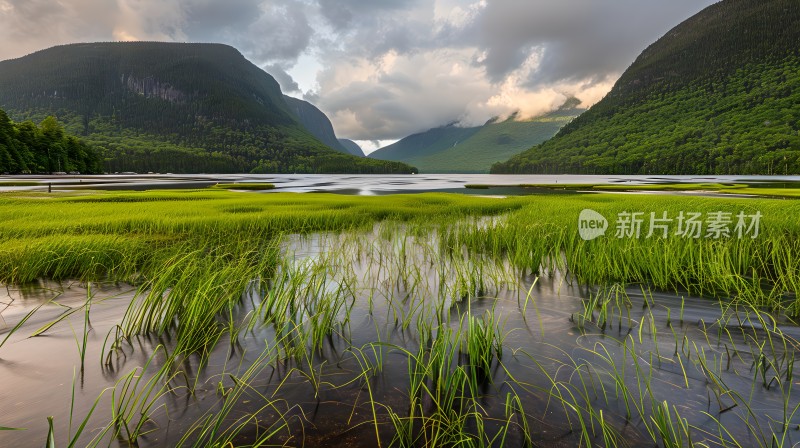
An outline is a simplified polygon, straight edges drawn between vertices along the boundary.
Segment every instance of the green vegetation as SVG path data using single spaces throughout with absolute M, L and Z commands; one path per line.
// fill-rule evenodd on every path
M 395 160 L 423 158 L 432 153 L 442 151 L 468 139 L 480 129 L 479 127 L 459 127 L 454 124 L 450 125 L 434 128 L 427 131 L 409 136 L 393 144 L 380 149 L 370 154 L 369 157 L 374 158 L 381 158 L 387 160 Z
M 796 74 L 800 69 L 800 55 L 796 44 L 800 37 L 800 8 L 791 0 L 745 1 L 721 1 L 681 24 L 648 48 L 624 74 L 605 98 L 564 128 L 552 139 L 493 167 L 492 173 L 683 174 L 798 174 L 800 170 L 800 82 Z
M 462 243 L 470 247 L 482 248 L 492 255 L 505 254 L 515 264 L 533 272 L 556 269 L 567 269 L 580 283 L 595 284 L 620 283 L 625 284 L 642 283 L 664 291 L 687 291 L 694 295 L 746 298 L 753 306 L 766 306 L 775 311 L 788 313 L 793 316 L 800 312 L 800 303 L 794 299 L 792 265 L 797 261 L 792 254 L 800 249 L 792 237 L 799 229 L 793 218 L 796 203 L 777 200 L 745 200 L 664 196 L 548 195 L 534 197 L 524 208 L 499 224 L 467 234 L 460 233 L 452 244 Z M 699 239 L 676 237 L 660 238 L 658 231 L 648 239 L 650 211 L 660 218 L 665 211 L 676 227 L 680 211 L 690 211 L 699 213 L 724 212 L 734 217 L 741 211 L 749 215 L 758 211 L 762 214 L 761 231 L 757 239 L 733 237 L 729 239 L 706 238 L 706 229 Z M 594 209 L 609 220 L 608 238 L 584 242 L 577 235 L 577 218 L 583 209 Z M 644 213 L 639 238 L 615 238 L 617 216 L 626 212 L 639 211 Z
M 493 163 L 507 159 L 532 145 L 548 139 L 580 113 L 575 109 L 566 109 L 542 117 L 526 120 L 517 120 L 515 116 L 503 121 L 492 121 L 483 126 L 463 128 L 454 125 L 432 129 L 426 132 L 410 136 L 394 144 L 370 154 L 369 158 L 400 161 L 416 166 L 423 172 L 432 173 L 486 173 Z
M 297 118 L 300 124 L 320 141 L 332 149 L 347 154 L 357 155 L 350 152 L 337 138 L 331 122 L 326 115 L 311 103 L 298 99 L 284 95 L 285 100 L 290 109 Z
M 77 171 L 86 174 L 95 174 L 101 172 L 100 160 L 94 149 L 75 137 L 66 134 L 61 124 L 52 116 L 46 117 L 39 126 L 30 121 L 19 123 L 12 122 L 4 111 L 0 109 L 0 173 L 7 173 L 11 174 L 65 172 Z M 28 182 L 2 182 L 6 186 L 27 186 L 36 184 Z
M 612 282 L 653 284 L 661 290 L 687 290 L 697 294 L 731 293 L 746 287 L 745 294 L 782 311 L 800 310 L 795 302 L 774 301 L 794 288 L 789 253 L 795 250 L 795 203 L 776 200 L 728 200 L 712 198 L 641 197 L 593 195 L 495 199 L 433 194 L 367 198 L 300 194 L 248 195 L 211 189 L 204 191 L 45 195 L 34 193 L 4 195 L 0 208 L 3 212 L 0 279 L 7 282 L 25 282 L 42 277 L 60 279 L 74 277 L 86 279 L 106 275 L 113 279 L 133 281 L 142 276 L 147 257 L 158 255 L 150 247 L 182 247 L 180 253 L 201 249 L 209 241 L 244 232 L 251 236 L 244 241 L 277 239 L 282 233 L 344 230 L 369 226 L 376 220 L 391 219 L 438 222 L 466 214 L 493 214 L 519 210 L 494 226 L 465 231 L 460 227 L 446 235 L 452 247 L 463 246 L 498 257 L 507 256 L 516 264 L 535 271 L 550 263 L 567 263 L 566 268 L 582 282 L 597 284 Z M 576 219 L 582 209 L 590 208 L 610 218 L 626 210 L 665 211 L 676 217 L 680 208 L 700 212 L 751 212 L 757 208 L 764 217 L 759 239 L 701 240 L 646 238 L 646 222 L 639 240 L 609 238 L 602 241 L 583 242 L 576 236 Z M 648 260 L 665 254 L 674 252 L 670 265 Z M 715 275 L 720 264 L 737 268 L 723 276 Z M 130 215 L 129 203 L 143 204 L 139 215 Z M 723 257 L 724 262 L 700 263 L 696 261 Z M 196 247 L 182 243 L 195 240 Z M 164 263 L 160 259 L 153 268 Z
M 365 157 L 363 151 L 359 145 L 355 142 L 351 140 L 347 139 L 338 139 L 339 143 L 351 154 L 361 157 Z
M 102 364 L 106 374 L 125 359 L 138 358 L 142 366 L 113 375 L 114 384 L 96 400 L 111 401 L 112 414 L 92 432 L 84 431 L 90 416 L 75 415 L 80 428 L 54 429 L 47 437 L 95 447 L 116 440 L 131 444 L 168 443 L 159 437 L 178 397 L 191 397 L 192 406 L 214 403 L 178 437 L 180 446 L 297 445 L 315 442 L 315 410 L 336 400 L 346 412 L 334 418 L 337 436 L 351 433 L 368 446 L 537 446 L 557 442 L 574 446 L 692 446 L 778 446 L 795 443 L 800 406 L 794 389 L 794 356 L 800 345 L 790 319 L 800 316 L 800 225 L 796 221 L 800 203 L 785 200 L 611 195 L 553 195 L 499 199 L 440 194 L 357 197 L 320 194 L 254 194 L 211 190 L 74 194 L 12 193 L 0 194 L 0 282 L 23 283 L 40 278 L 125 281 L 137 285 L 138 294 L 104 342 Z M 725 238 L 648 237 L 646 221 L 640 236 L 619 238 L 614 236 L 616 216 L 631 210 L 676 216 L 682 211 L 761 214 L 759 233 Z M 556 298 L 575 311 L 542 317 L 538 278 L 588 291 L 581 299 L 568 292 Z M 698 316 L 684 316 L 684 301 L 670 303 L 650 291 L 670 291 L 718 299 L 719 310 Z M 583 209 L 595 210 L 612 222 L 607 236 L 589 242 L 579 238 L 577 218 Z M 84 362 L 91 313 L 102 303 L 90 287 L 86 302 L 65 312 L 86 314 L 76 329 L 80 364 Z M 24 323 L 10 322 L 11 334 L 23 331 Z M 133 341 L 158 341 L 151 350 Z M 222 364 L 208 360 L 222 350 Z M 552 332 L 570 337 L 567 347 Z M 42 326 L 37 335 L 52 329 L 56 322 Z M 39 310 L 21 316 L 26 322 Z
M 225 45 L 138 42 L 65 45 L 37 52 L 22 58 L 0 62 L 0 105 L 16 120 L 41 120 L 50 115 L 57 116 L 65 125 L 66 130 L 85 139 L 100 150 L 105 171 L 196 173 L 200 172 L 313 173 L 410 173 L 413 168 L 400 163 L 366 160 L 331 150 L 311 135 L 300 125 L 286 103 L 277 82 L 234 49 Z

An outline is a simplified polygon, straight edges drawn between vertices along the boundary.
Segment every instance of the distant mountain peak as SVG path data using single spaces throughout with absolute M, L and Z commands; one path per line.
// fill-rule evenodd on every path
M 519 113 L 504 119 L 498 117 L 488 120 L 484 126 L 463 127 L 452 123 L 409 136 L 393 144 L 371 153 L 369 158 L 400 161 L 414 165 L 422 172 L 487 172 L 491 165 L 552 136 L 574 117 L 562 113 L 526 120 L 517 120 Z

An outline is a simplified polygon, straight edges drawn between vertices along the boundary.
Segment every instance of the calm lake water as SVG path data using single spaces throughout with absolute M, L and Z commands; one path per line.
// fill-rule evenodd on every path
M 800 176 L 643 176 L 559 175 L 513 175 L 457 174 L 381 175 L 309 175 L 305 174 L 259 175 L 166 175 L 50 176 L 0 176 L 0 190 L 25 190 L 46 191 L 48 187 L 58 190 L 97 189 L 102 190 L 204 188 L 219 183 L 242 182 L 260 182 L 273 183 L 276 187 L 275 192 L 325 192 L 361 195 L 426 192 L 433 191 L 473 194 L 525 194 L 524 190 L 514 187 L 521 184 L 643 184 L 680 182 L 687 183 L 706 183 L 710 182 L 733 183 L 761 183 L 800 182 Z M 38 182 L 42 185 L 21 187 L 3 186 L 3 182 L 24 181 Z M 469 190 L 464 187 L 468 184 L 507 186 L 488 190 Z
M 701 354 L 717 365 L 721 382 L 747 399 L 759 416 L 753 421 L 767 429 L 797 404 L 797 396 L 753 385 L 758 340 L 753 318 L 722 308 L 713 300 L 627 288 L 630 312 L 613 318 L 608 328 L 580 327 L 573 318 L 597 290 L 573 282 L 561 272 L 543 272 L 540 278 L 505 267 L 482 266 L 515 278 L 500 282 L 484 295 L 459 302 L 449 301 L 444 324 L 458 329 L 465 314 L 479 316 L 494 309 L 503 328 L 505 352 L 502 368 L 496 362 L 493 380 L 482 392 L 482 406 L 494 422 L 504 420 L 503 401 L 511 386 L 520 395 L 535 426 L 535 446 L 576 446 L 581 436 L 570 427 L 546 391 L 554 380 L 565 387 L 583 387 L 574 365 L 592 366 L 591 404 L 613 419 L 622 436 L 634 446 L 647 443 L 641 421 L 623 421 L 627 403 L 617 397 L 613 372 L 627 369 L 624 387 L 640 388 L 634 368 L 646 371 L 656 399 L 678 404 L 682 416 L 697 427 L 713 427 L 717 418 L 741 441 L 755 445 L 760 441 L 741 422 L 748 418 L 742 407 L 721 411 L 732 400 L 711 395 L 705 367 L 696 361 Z M 334 266 L 351 266 L 355 287 L 346 304 L 352 313 L 339 335 L 308 359 L 324 384 L 316 391 L 301 373 L 309 368 L 286 359 L 266 366 L 254 381 L 258 393 L 283 400 L 282 413 L 293 422 L 282 440 L 291 445 L 305 436 L 307 446 L 373 446 L 375 437 L 363 382 L 353 381 L 361 372 L 351 347 L 373 350 L 369 344 L 380 341 L 384 350 L 369 355 L 383 358 L 384 370 L 369 381 L 377 402 L 401 412 L 407 407 L 408 359 L 401 348 L 415 353 L 421 342 L 413 323 L 406 329 L 396 319 L 412 322 L 455 271 L 443 255 L 436 255 L 437 242 L 404 235 L 417 278 L 411 286 L 397 277 L 404 267 L 383 265 L 397 249 L 398 231 L 384 241 L 378 231 L 346 241 L 334 235 L 291 236 L 286 243 L 287 257 L 298 263 L 313 263 L 332 249 L 346 247 L 354 241 L 370 242 L 363 247 L 338 253 Z M 28 285 L 0 288 L 0 339 L 32 309 L 42 306 L 0 349 L 0 406 L 0 426 L 19 427 L 26 431 L 0 431 L 0 446 L 43 446 L 47 434 L 47 416 L 54 416 L 59 443 L 63 443 L 99 401 L 78 444 L 86 444 L 97 435 L 113 411 L 113 395 L 121 397 L 127 375 L 139 375 L 155 352 L 154 362 L 143 376 L 145 382 L 160 365 L 159 346 L 170 351 L 175 347 L 168 334 L 165 338 L 136 337 L 127 342 L 107 366 L 102 361 L 108 353 L 108 340 L 137 291 L 130 285 L 70 282 L 57 283 L 43 281 Z M 500 195 L 521 193 L 518 184 L 595 184 L 685 182 L 800 183 L 800 176 L 515 176 L 469 175 L 361 176 L 347 175 L 114 175 L 24 177 L 42 185 L 27 187 L 4 187 L 0 190 L 46 190 L 48 182 L 54 190 L 203 188 L 219 182 L 270 182 L 284 192 L 324 192 L 365 195 L 434 191 Z M 276 329 L 259 325 L 215 346 L 206 366 L 190 356 L 182 367 L 189 377 L 174 381 L 175 392 L 153 398 L 154 411 L 138 446 L 174 446 L 190 425 L 221 406 L 220 388 L 232 388 L 230 374 L 242 375 L 249 366 L 258 364 L 265 345 L 275 345 Z M 249 292 L 236 312 L 240 323 L 252 314 L 263 297 Z M 386 411 L 380 411 L 381 437 L 387 445 L 393 433 Z M 254 412 L 264 403 L 251 396 L 239 403 L 237 410 Z M 794 340 L 800 340 L 799 328 L 782 324 L 781 331 Z M 488 190 L 466 190 L 465 184 L 506 185 Z M 335 289 L 343 282 L 333 273 L 323 289 Z M 88 324 L 81 309 L 91 296 L 91 319 Z M 84 370 L 80 357 L 83 333 L 87 333 Z M 519 434 L 509 434 L 508 447 L 522 443 Z M 528 291 L 535 304 L 520 307 Z M 129 446 L 122 440 L 103 440 L 112 446 Z M 797 443 L 799 433 L 792 431 L 786 442 Z M 262 421 L 277 421 L 277 417 L 266 411 Z M 519 391 L 513 377 L 527 386 Z M 796 428 L 800 414 L 789 419 Z M 0 177 L 0 183 L 22 178 Z
M 704 366 L 696 361 L 701 354 L 714 364 L 726 386 L 748 398 L 758 417 L 753 421 L 767 428 L 780 418 L 785 405 L 794 408 L 797 396 L 785 397 L 781 390 L 753 387 L 754 319 L 707 299 L 651 292 L 636 286 L 625 289 L 628 305 L 609 320 L 609 326 L 579 325 L 574 318 L 597 290 L 577 284 L 559 271 L 543 272 L 538 276 L 480 259 L 466 258 L 463 265 L 437 253 L 437 238 L 403 235 L 401 227 L 382 229 L 379 224 L 373 231 L 349 237 L 333 235 L 290 236 L 284 243 L 284 254 L 298 273 L 317 266 L 334 266 L 313 289 L 334 294 L 350 277 L 354 282 L 339 317 L 347 320 L 322 348 L 308 352 L 310 357 L 299 364 L 288 357 L 263 365 L 251 380 L 255 393 L 244 395 L 235 414 L 257 412 L 262 423 L 281 421 L 276 411 L 290 422 L 275 442 L 296 446 L 304 439 L 305 446 L 374 447 L 375 434 L 364 381 L 356 381 L 361 370 L 353 348 L 360 348 L 374 362 L 382 358 L 383 370 L 369 379 L 371 393 L 382 406 L 378 410 L 381 440 L 387 447 L 394 432 L 384 405 L 402 414 L 408 407 L 409 359 L 403 350 L 416 353 L 423 342 L 416 324 L 421 312 L 429 320 L 438 315 L 444 327 L 458 329 L 464 325 L 464 316 L 494 313 L 504 338 L 502 365 L 494 363 L 491 380 L 481 391 L 481 405 L 491 432 L 504 420 L 504 398 L 513 389 L 520 397 L 534 426 L 534 446 L 577 447 L 581 433 L 570 428 L 563 410 L 548 393 L 554 380 L 562 387 L 579 391 L 590 385 L 586 404 L 604 412 L 632 447 L 648 443 L 641 421 L 622 419 L 627 405 L 617 394 L 614 371 L 629 371 L 622 378 L 625 387 L 639 390 L 641 376 L 634 375 L 639 368 L 656 400 L 670 400 L 690 423 L 713 432 L 718 417 L 739 441 L 755 446 L 758 441 L 740 421 L 748 417 L 741 406 L 725 412 L 719 410 L 731 400 L 711 396 Z M 96 437 L 113 411 L 113 397 L 122 400 L 126 375 L 139 375 L 155 352 L 154 363 L 144 372 L 137 394 L 160 364 L 159 348 L 175 349 L 171 337 L 134 337 L 103 366 L 107 341 L 136 292 L 129 285 L 93 283 L 91 289 L 79 282 L 43 282 L 2 289 L 5 322 L 16 322 L 35 306 L 44 305 L 0 350 L 2 426 L 25 427 L 26 431 L 0 431 L 0 446 L 43 446 L 47 431 L 46 416 L 55 416 L 56 434 L 62 443 L 99 400 L 78 445 Z M 231 375 L 241 377 L 250 366 L 259 366 L 264 348 L 277 347 L 275 327 L 257 324 L 232 340 L 225 338 L 212 350 L 207 364 L 201 365 L 196 357 L 188 357 L 181 366 L 188 376 L 173 379 L 174 392 L 152 398 L 153 412 L 138 446 L 175 446 L 186 429 L 208 412 L 220 412 L 222 399 L 220 388 L 232 388 Z M 462 300 L 445 291 L 443 314 L 433 308 L 459 270 L 474 263 L 487 273 L 487 293 Z M 84 371 L 80 367 L 81 339 L 87 325 L 82 311 L 57 319 L 84 304 L 89 296 L 92 300 Z M 236 321 L 243 322 L 254 313 L 263 297 L 251 290 L 236 311 Z M 511 431 L 504 446 L 522 446 L 521 434 Z M 258 412 L 266 397 L 279 400 L 276 408 Z M 798 327 L 786 325 L 781 330 L 791 338 L 800 339 Z M 312 371 L 319 375 L 322 386 L 316 390 L 306 378 Z M 110 439 L 101 445 L 129 446 L 123 439 Z M 48 323 L 59 320 L 39 337 L 29 337 Z M 792 430 L 786 442 L 797 443 L 797 433 Z M 389 257 L 401 249 L 409 257 Z M 403 271 L 412 274 L 410 281 L 403 278 Z M 70 413 L 75 414 L 70 432 Z M 390 231 L 392 238 L 380 237 Z

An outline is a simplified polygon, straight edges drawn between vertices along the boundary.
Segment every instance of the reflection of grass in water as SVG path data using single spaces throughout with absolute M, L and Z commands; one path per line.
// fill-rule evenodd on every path
M 641 437 L 661 446 L 683 446 L 698 440 L 734 445 L 739 434 L 720 422 L 722 413 L 734 412 L 760 445 L 789 442 L 799 406 L 793 394 L 795 340 L 783 333 L 774 316 L 798 314 L 798 242 L 797 205 L 780 201 L 610 196 L 491 199 L 436 195 L 360 198 L 319 195 L 245 195 L 221 191 L 172 193 L 109 193 L 79 197 L 62 196 L 44 203 L 21 196 L 0 199 L 3 223 L 0 239 L 0 278 L 13 283 L 40 278 L 120 279 L 140 284 L 140 293 L 109 340 L 108 362 L 137 334 L 169 335 L 176 339 L 169 352 L 161 351 L 158 370 L 148 364 L 121 379 L 112 392 L 115 411 L 105 434 L 134 442 L 150 430 L 165 395 L 180 389 L 195 394 L 198 372 L 185 373 L 180 361 L 195 354 L 204 359 L 226 335 L 233 341 L 256 327 L 274 328 L 274 336 L 255 365 L 224 367 L 215 380 L 221 412 L 204 416 L 183 437 L 182 444 L 222 446 L 239 438 L 296 443 L 304 424 L 303 410 L 283 401 L 281 391 L 299 378 L 313 390 L 317 400 L 327 392 L 363 383 L 370 417 L 351 424 L 375 426 L 376 443 L 400 445 L 492 445 L 511 437 L 529 446 L 541 439 L 534 422 L 543 418 L 526 401 L 532 396 L 546 396 L 545 413 L 559 409 L 580 445 L 625 444 L 630 422 Z M 682 290 L 726 299 L 719 322 L 702 325 L 700 338 L 687 333 L 681 309 L 679 324 L 655 315 L 661 305 L 643 289 L 645 307 L 635 315 L 625 288 L 616 285 L 594 292 L 572 318 L 583 332 L 578 341 L 581 356 L 562 350 L 558 358 L 542 359 L 506 345 L 498 311 L 472 315 L 472 306 L 508 287 L 519 288 L 519 274 L 566 271 L 572 281 L 591 284 L 640 283 L 658 290 Z M 688 240 L 677 238 L 599 239 L 588 243 L 577 238 L 577 215 L 588 207 L 611 219 L 622 211 L 762 212 L 762 234 L 758 239 Z M 407 357 L 406 410 L 385 404 L 372 382 L 383 374 L 384 349 Z M 296 263 L 279 250 L 282 233 L 345 232 L 326 241 L 325 253 Z M 367 288 L 373 319 L 385 319 L 386 329 L 376 323 L 376 343 L 355 349 L 347 329 L 356 299 L 363 298 Z M 707 390 L 709 407 L 704 415 L 717 423 L 717 429 L 705 429 L 698 412 L 677 407 L 670 393 Z M 765 418 L 751 392 L 731 388 L 730 378 L 750 375 L 752 387 L 780 397 L 781 406 Z M 235 322 L 234 311 L 247 291 L 257 294 L 253 312 L 242 322 Z M 506 366 L 522 358 L 536 366 L 530 378 L 516 378 Z M 271 395 L 256 387 L 258 380 L 286 365 Z M 405 347 L 381 342 L 391 332 L 418 336 Z M 519 312 L 525 314 L 530 303 L 540 315 L 532 289 L 520 291 Z M 360 367 L 346 379 L 328 374 L 348 359 Z M 483 401 L 490 392 L 503 397 L 500 412 Z M 652 382 L 665 371 L 677 378 L 668 388 Z M 506 213 L 502 220 L 463 220 L 464 215 L 488 215 Z M 342 345 L 348 348 L 335 358 L 325 357 L 325 349 Z M 246 399 L 263 404 L 242 414 L 237 413 Z M 382 441 L 381 430 L 392 425 L 396 438 Z M 368 234 L 375 220 L 394 220 Z M 83 336 L 89 329 L 87 301 Z M 133 214 L 130 202 L 140 203 Z
M 514 264 L 533 272 L 565 267 L 579 281 L 591 284 L 613 282 L 650 284 L 656 289 L 669 291 L 686 290 L 698 295 L 736 296 L 756 305 L 769 307 L 776 311 L 796 314 L 800 310 L 796 301 L 786 299 L 786 291 L 796 297 L 800 247 L 797 236 L 800 230 L 795 219 L 798 205 L 791 202 L 770 200 L 735 200 L 694 198 L 634 197 L 612 198 L 606 196 L 558 197 L 535 197 L 524 209 L 510 214 L 507 219 L 482 228 L 456 228 L 447 235 L 451 246 L 462 244 L 482 253 L 494 256 L 506 255 Z M 672 233 L 662 239 L 658 233 L 648 239 L 649 211 L 660 217 L 664 211 L 674 220 L 683 211 L 732 213 L 733 221 L 740 211 L 749 214 L 762 213 L 760 235 L 754 239 L 747 235 L 740 239 L 731 226 L 732 238 L 707 239 L 705 229 L 699 239 L 674 236 L 677 223 L 673 221 Z M 577 217 L 584 208 L 596 210 L 610 221 L 606 237 L 591 241 L 582 241 L 577 234 Z M 615 238 L 615 220 L 620 212 L 643 211 L 643 221 L 640 238 Z

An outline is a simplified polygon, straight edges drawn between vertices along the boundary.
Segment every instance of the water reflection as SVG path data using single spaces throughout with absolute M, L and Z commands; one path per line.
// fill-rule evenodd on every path
M 668 401 L 692 427 L 695 440 L 714 444 L 719 420 L 737 441 L 753 446 L 761 440 L 743 420 L 775 432 L 785 409 L 795 409 L 797 395 L 777 386 L 788 372 L 782 370 L 796 349 L 800 331 L 786 322 L 769 326 L 760 313 L 744 308 L 724 307 L 711 300 L 658 293 L 639 287 L 602 289 L 578 284 L 562 271 L 543 271 L 537 276 L 516 269 L 505 260 L 491 260 L 440 245 L 436 229 L 416 229 L 409 234 L 403 224 L 384 224 L 362 234 L 289 236 L 284 245 L 284 263 L 270 283 L 254 282 L 232 314 L 239 332 L 222 338 L 205 361 L 197 355 L 183 357 L 174 367 L 181 373 L 171 380 L 172 392 L 155 397 L 147 435 L 138 439 L 138 446 L 175 446 L 191 425 L 209 412 L 220 412 L 225 395 L 237 385 L 233 378 L 248 378 L 251 393 L 241 396 L 232 418 L 253 413 L 265 425 L 286 419 L 288 426 L 274 437 L 276 443 L 357 447 L 375 446 L 374 418 L 385 446 L 396 433 L 389 410 L 403 416 L 409 407 L 413 354 L 429 351 L 441 338 L 454 333 L 453 356 L 445 362 L 447 372 L 470 364 L 460 345 L 470 317 L 493 315 L 502 339 L 503 356 L 491 364 L 491 379 L 470 390 L 481 410 L 486 432 L 501 431 L 506 420 L 507 398 L 511 392 L 521 399 L 535 446 L 577 446 L 583 436 L 574 418 L 604 419 L 632 446 L 652 445 L 646 430 L 657 404 Z M 43 282 L 7 290 L 9 307 L 1 314 L 8 324 L 41 304 L 42 308 L 0 350 L 0 400 L 4 405 L 2 425 L 29 428 L 26 432 L 0 431 L 0 446 L 40 446 L 46 431 L 46 416 L 54 414 L 59 436 L 67 435 L 73 390 L 77 391 L 74 412 L 81 419 L 104 389 L 119 387 L 119 382 L 154 359 L 142 381 L 148 381 L 175 346 L 170 335 L 132 337 L 114 354 L 109 365 L 104 364 L 106 337 L 120 321 L 135 292 L 129 285 Z M 301 305 L 291 313 L 296 328 L 263 320 L 266 294 L 282 294 Z M 313 330 L 321 305 L 340 303 L 332 312 L 335 331 L 319 340 L 282 338 L 286 332 Z M 79 337 L 85 325 L 82 312 L 72 313 L 39 336 L 30 336 L 90 300 L 92 304 L 86 370 L 80 373 Z M 102 428 L 113 409 L 108 392 L 90 420 L 90 428 Z M 775 360 L 777 368 L 761 379 L 756 367 L 762 358 Z M 516 425 L 505 438 L 506 446 L 523 446 L 524 437 Z M 382 366 L 362 378 L 364 362 Z M 367 390 L 380 405 L 375 411 L 368 399 Z M 796 433 L 790 432 L 786 444 L 798 442 Z M 279 400 L 273 407 L 264 407 L 269 398 Z M 254 434 L 252 428 L 242 434 L 243 440 Z M 432 401 L 425 400 L 422 405 L 430 412 Z M 125 446 L 124 441 L 110 440 L 111 445 Z M 789 419 L 796 427 L 798 415 Z
M 486 191 L 464 189 L 467 184 L 506 186 L 506 190 L 490 192 L 493 194 L 526 194 L 525 190 L 512 187 L 524 184 L 624 184 L 685 183 L 758 183 L 768 185 L 782 185 L 800 182 L 800 176 L 649 176 L 645 175 L 629 176 L 589 175 L 513 175 L 457 174 L 381 175 L 300 175 L 296 174 L 254 175 L 246 174 L 224 175 L 173 175 L 113 175 L 89 176 L 0 176 L 0 182 L 21 180 L 41 183 L 37 186 L 16 187 L 0 185 L 0 190 L 21 190 L 46 191 L 50 185 L 55 191 L 88 189 L 101 190 L 191 189 L 208 187 L 218 183 L 249 182 L 274 183 L 276 191 L 293 192 L 334 192 L 344 194 L 376 194 L 407 193 L 428 191 L 457 192 L 467 194 L 486 194 Z

